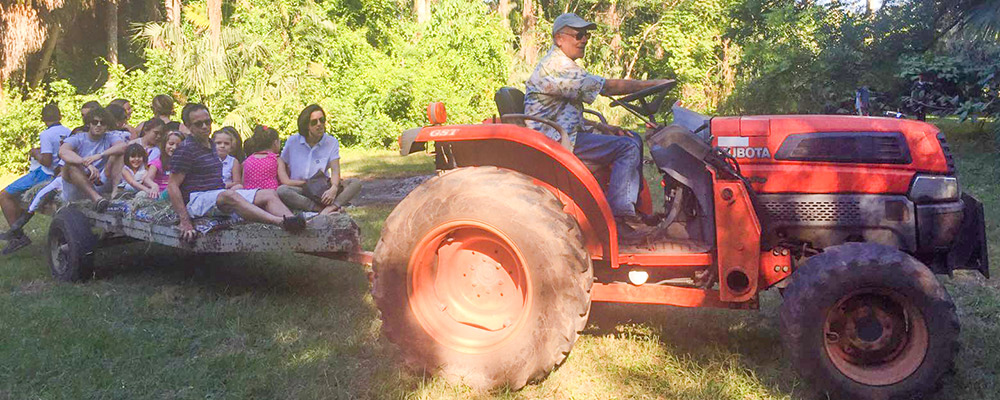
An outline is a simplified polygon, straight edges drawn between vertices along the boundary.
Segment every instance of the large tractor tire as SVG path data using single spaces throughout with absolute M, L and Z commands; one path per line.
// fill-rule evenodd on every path
M 533 183 L 531 178 L 516 172 L 491 167 L 460 168 L 431 179 L 412 191 L 395 209 L 386 221 L 374 254 L 373 298 L 381 311 L 383 335 L 398 346 L 406 362 L 419 371 L 438 373 L 453 383 L 462 383 L 481 391 L 505 386 L 514 390 L 544 378 L 565 360 L 588 319 L 593 272 L 580 227 L 551 192 Z
M 930 270 L 916 259 L 892 247 L 865 243 L 852 243 L 832 247 L 811 258 L 795 273 L 785 292 L 780 316 L 786 347 L 794 367 L 806 381 L 837 398 L 854 399 L 905 399 L 922 396 L 938 390 L 942 376 L 953 368 L 953 361 L 959 347 L 957 340 L 960 328 L 954 305 L 949 295 Z
M 49 228 L 47 247 L 47 257 L 51 272 L 55 279 L 66 282 L 79 282 L 92 278 L 94 266 L 94 251 L 97 245 L 97 238 L 91 230 L 91 224 L 80 211 L 69 206 L 61 208 L 54 216 Z

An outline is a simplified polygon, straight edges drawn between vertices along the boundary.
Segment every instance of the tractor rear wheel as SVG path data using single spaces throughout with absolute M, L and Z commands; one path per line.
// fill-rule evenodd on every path
M 865 243 L 852 243 L 832 247 L 811 258 L 796 272 L 785 292 L 781 312 L 781 323 L 785 336 L 785 344 L 794 366 L 807 381 L 837 397 L 856 399 L 886 399 L 918 397 L 936 390 L 943 375 L 951 370 L 958 345 L 959 322 L 950 296 L 927 267 L 912 257 L 892 247 Z
M 374 254 L 373 297 L 382 315 L 384 335 L 399 347 L 406 362 L 418 370 L 439 373 L 450 381 L 463 383 L 481 391 L 503 386 L 515 389 L 542 379 L 564 361 L 588 318 L 593 273 L 581 230 L 554 195 L 520 173 L 493 167 L 460 168 L 429 180 L 410 193 L 387 218 Z

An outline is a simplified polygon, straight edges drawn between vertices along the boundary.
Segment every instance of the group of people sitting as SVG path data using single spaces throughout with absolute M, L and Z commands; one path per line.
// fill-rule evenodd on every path
M 115 197 L 142 196 L 169 202 L 178 219 L 183 240 L 193 240 L 197 234 L 192 223 L 193 218 L 237 215 L 248 221 L 275 225 L 293 233 L 305 230 L 307 213 L 329 214 L 337 212 L 361 191 L 360 180 L 341 179 L 339 141 L 326 132 L 326 114 L 319 105 L 309 105 L 298 115 L 298 134 L 292 135 L 282 147 L 278 132 L 269 126 L 257 125 L 245 143 L 236 128 L 226 126 L 212 132 L 213 118 L 205 104 L 191 103 L 183 107 L 180 122 L 173 121 L 174 100 L 166 94 L 153 98 L 151 106 L 155 116 L 133 127 L 129 123 L 132 105 L 125 99 L 113 100 L 106 108 L 93 101 L 83 105 L 80 111 L 84 124 L 72 131 L 62 125 L 60 109 L 53 102 L 42 109 L 42 120 L 48 128 L 40 134 L 40 145 L 30 150 L 31 167 L 28 173 L 0 191 L 0 206 L 10 228 L 0 236 L 7 243 L 1 254 L 10 254 L 32 243 L 22 229 L 37 211 L 60 192 L 64 202 L 90 201 L 95 210 L 104 211 Z M 19 202 L 25 192 L 43 184 L 25 211 Z

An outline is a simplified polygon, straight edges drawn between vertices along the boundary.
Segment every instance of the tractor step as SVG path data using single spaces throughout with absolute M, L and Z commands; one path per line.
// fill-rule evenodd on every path
M 641 254 L 648 254 L 652 253 L 659 254 L 681 254 L 706 253 L 711 250 L 711 246 L 703 242 L 694 240 L 665 238 L 634 244 L 623 244 L 619 249 L 620 253 Z

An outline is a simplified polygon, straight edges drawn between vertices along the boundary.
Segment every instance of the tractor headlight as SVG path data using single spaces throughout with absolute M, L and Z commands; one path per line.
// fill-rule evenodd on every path
M 909 192 L 909 198 L 917 203 L 948 201 L 954 201 L 959 199 L 960 195 L 960 191 L 957 178 L 950 176 L 919 175 L 914 179 Z

